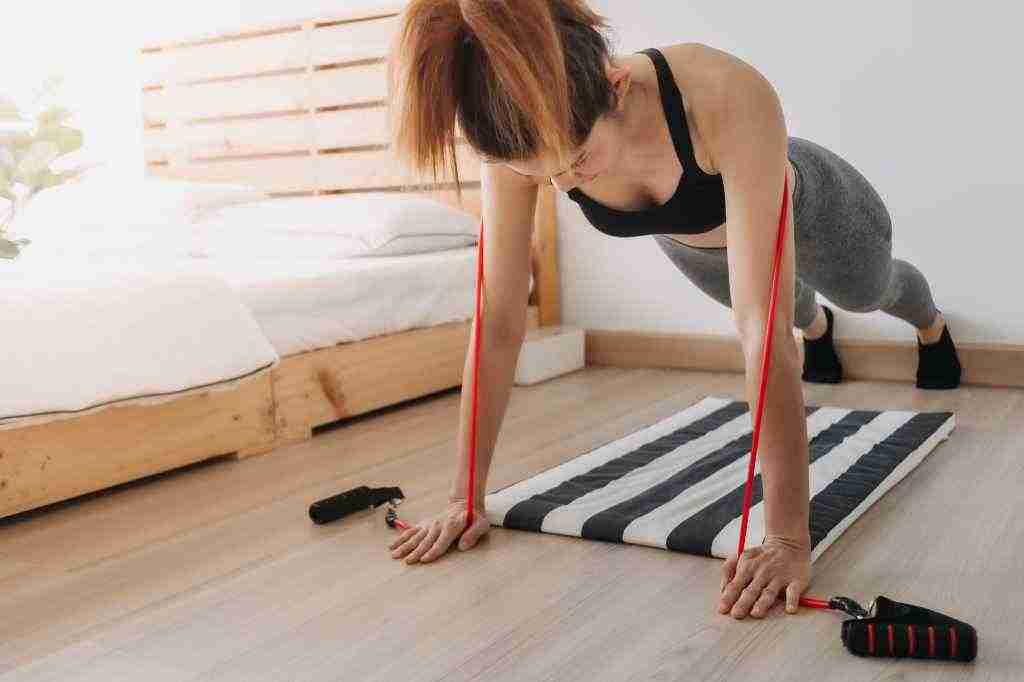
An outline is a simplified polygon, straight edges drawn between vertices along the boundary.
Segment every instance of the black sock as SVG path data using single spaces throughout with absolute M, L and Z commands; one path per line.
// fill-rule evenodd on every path
M 833 314 L 828 307 L 822 305 L 827 321 L 827 329 L 821 337 L 813 340 L 804 339 L 804 365 L 802 377 L 804 381 L 816 383 L 839 383 L 842 379 L 842 367 L 833 344 Z
M 962 370 L 953 341 L 949 333 L 948 324 L 945 324 L 939 340 L 929 344 L 923 344 L 918 337 L 918 355 L 919 359 L 916 384 L 918 388 L 931 389 L 951 389 L 959 386 Z

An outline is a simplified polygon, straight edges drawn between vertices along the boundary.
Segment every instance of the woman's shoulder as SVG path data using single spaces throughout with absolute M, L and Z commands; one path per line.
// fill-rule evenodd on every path
M 709 163 L 714 156 L 713 143 L 717 131 L 725 131 L 729 126 L 728 119 L 738 109 L 749 108 L 751 94 L 765 91 L 764 85 L 770 85 L 767 80 L 754 66 L 735 55 L 703 43 L 681 43 L 660 48 L 684 97 L 688 117 L 693 120 L 704 142 L 708 145 Z
M 733 54 L 703 43 L 688 42 L 671 45 L 658 48 L 662 53 L 670 67 L 678 86 L 693 99 L 700 98 L 707 100 L 717 99 L 727 95 L 737 83 L 758 73 L 755 67 Z

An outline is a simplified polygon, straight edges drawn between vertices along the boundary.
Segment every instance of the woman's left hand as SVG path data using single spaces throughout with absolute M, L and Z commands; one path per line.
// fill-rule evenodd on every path
M 741 619 L 749 615 L 759 619 L 769 611 L 781 594 L 785 595 L 787 613 L 796 613 L 799 599 L 810 581 L 810 545 L 809 536 L 797 541 L 791 539 L 769 535 L 761 546 L 748 548 L 738 560 L 734 554 L 723 565 L 719 612 Z

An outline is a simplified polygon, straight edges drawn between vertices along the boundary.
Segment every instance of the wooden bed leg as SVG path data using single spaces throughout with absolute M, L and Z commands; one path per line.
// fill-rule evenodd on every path
M 556 206 L 556 191 L 551 185 L 545 185 L 539 189 L 535 211 L 534 231 L 532 243 L 532 258 L 534 277 L 534 289 L 533 298 L 539 308 L 539 323 L 541 327 L 561 324 L 560 284 L 557 253 Z

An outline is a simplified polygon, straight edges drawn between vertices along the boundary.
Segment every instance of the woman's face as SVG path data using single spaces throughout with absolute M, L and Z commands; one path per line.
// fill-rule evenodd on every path
M 590 134 L 581 146 L 573 152 L 570 158 L 574 160 L 570 165 L 559 168 L 556 161 L 548 159 L 532 159 L 528 161 L 511 161 L 504 164 L 516 172 L 541 179 L 549 178 L 551 183 L 560 191 L 567 192 L 576 187 L 584 187 L 614 167 L 616 159 L 620 157 L 621 137 L 620 127 L 616 118 L 605 114 L 595 122 Z

